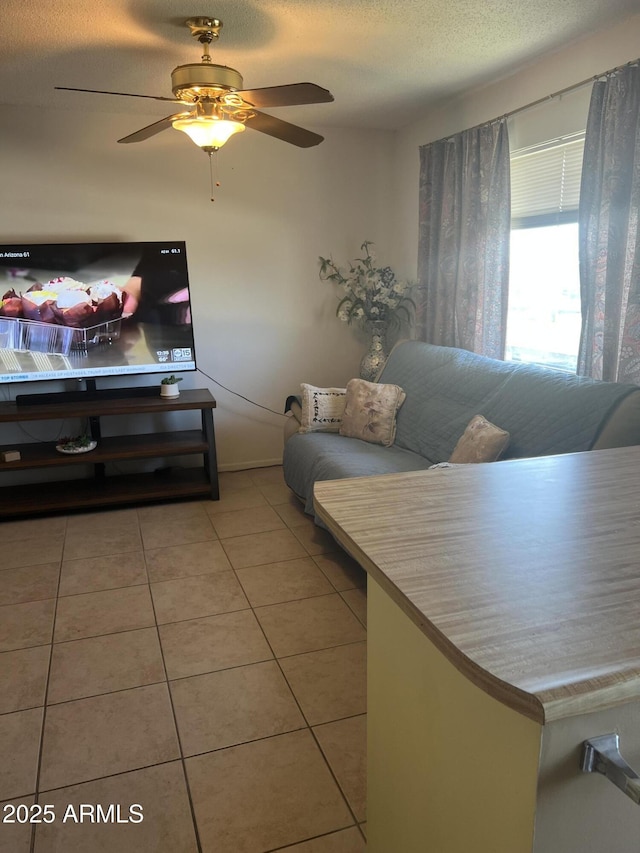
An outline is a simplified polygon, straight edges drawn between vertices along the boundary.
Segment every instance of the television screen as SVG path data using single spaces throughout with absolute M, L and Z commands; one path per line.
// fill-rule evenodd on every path
M 0 382 L 9 383 L 72 378 L 91 378 L 116 375 L 196 370 L 185 242 L 139 242 L 0 245 Z

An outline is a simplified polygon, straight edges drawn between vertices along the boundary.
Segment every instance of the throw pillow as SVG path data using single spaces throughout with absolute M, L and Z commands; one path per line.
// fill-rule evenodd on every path
M 373 443 L 389 446 L 393 444 L 396 430 L 396 415 L 407 395 L 398 385 L 374 383 L 359 379 L 353 379 L 348 382 L 346 389 L 346 399 L 342 424 L 339 431 L 340 435 L 358 438 Z
M 302 383 L 301 424 L 299 432 L 304 433 L 316 431 L 339 432 L 345 405 L 346 388 L 322 388 Z
M 510 434 L 506 431 L 494 425 L 481 415 L 476 415 L 471 420 L 457 443 L 449 460 L 452 463 L 479 463 L 496 461 L 509 444 Z

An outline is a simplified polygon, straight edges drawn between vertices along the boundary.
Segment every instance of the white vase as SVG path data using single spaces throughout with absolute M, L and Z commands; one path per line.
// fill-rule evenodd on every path
M 178 397 L 180 393 L 179 388 L 177 382 L 172 384 L 161 384 L 160 389 L 160 393 L 161 397 L 168 398 L 174 398 Z
M 368 381 L 374 381 L 384 366 L 388 356 L 386 343 L 387 325 L 385 322 L 375 321 L 369 321 L 365 327 L 370 336 L 370 341 L 368 349 L 361 361 L 360 366 L 360 377 Z

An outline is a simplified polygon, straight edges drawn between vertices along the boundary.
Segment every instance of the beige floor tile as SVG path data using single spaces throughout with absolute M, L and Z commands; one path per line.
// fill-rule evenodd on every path
M 136 586 L 77 595 L 60 598 L 58 602 L 54 641 L 59 642 L 153 626 L 155 621 L 148 585 Z
M 164 680 L 165 674 L 157 632 L 155 627 L 54 644 L 47 700 L 51 704 L 150 684 Z
M 271 659 L 273 655 L 251 610 L 243 610 L 206 618 L 184 621 L 160 626 L 159 631 L 168 677 L 172 679 L 194 675 Z
M 318 726 L 313 730 L 328 761 L 358 821 L 364 821 L 366 817 L 366 714 Z
M 273 508 L 267 505 L 217 514 L 212 517 L 212 522 L 218 536 L 223 539 L 285 528 L 285 524 Z
M 275 510 L 285 523 L 290 527 L 305 524 L 309 519 L 304 510 L 302 503 L 297 500 L 292 500 L 275 506 Z
M 227 471 L 219 473 L 219 483 L 221 496 L 225 497 L 227 493 L 241 489 L 252 488 L 254 484 L 251 477 L 251 472 L 248 470 L 242 470 L 240 471 Z
M 354 588 L 356 589 L 346 590 L 340 593 L 341 596 L 364 626 L 366 627 L 367 623 L 367 601 L 366 588 Z
M 0 576 L 0 606 L 52 598 L 56 596 L 60 571 L 60 562 L 4 570 Z
M 323 555 L 314 555 L 314 560 L 326 575 L 338 592 L 353 588 L 366 587 L 366 573 L 359 564 L 343 551 L 339 550 L 334 553 Z
M 306 518 L 302 523 L 291 528 L 292 532 L 301 543 L 307 552 L 311 555 L 329 554 L 340 550 L 338 545 L 333 537 L 325 530 L 319 527 L 310 519 Z
M 46 684 L 49 665 L 50 646 L 46 645 L 0 653 L 0 714 L 41 706 L 44 702 Z
M 237 570 L 237 575 L 252 606 L 260 606 L 331 593 L 333 588 L 311 558 L 300 559 L 274 563 Z
M 139 552 L 142 547 L 140 532 L 137 526 L 130 525 L 120 528 L 113 526 L 98 526 L 94 528 L 88 527 L 68 532 L 65 539 L 64 554 L 64 560 L 70 560 L 120 554 L 124 554 L 128 552 Z
M 60 595 L 63 596 L 137 585 L 147 582 L 143 553 L 139 550 L 128 553 L 63 561 L 60 582 Z
M 143 808 L 143 821 L 138 823 L 63 823 L 60 819 L 49 825 L 42 824 L 37 827 L 35 853 L 116 853 L 196 853 L 197 847 L 184 776 L 181 762 L 170 762 L 52 791 L 46 795 L 46 802 L 53 805 L 56 815 L 63 816 L 68 806 L 72 806 L 77 814 L 80 804 L 100 804 L 105 812 L 111 804 L 119 807 L 122 820 L 138 813 L 129 811 L 132 804 L 140 804 Z
M 209 516 L 215 516 L 226 512 L 262 506 L 268 506 L 268 502 L 260 490 L 254 486 L 250 486 L 246 488 L 224 489 L 221 485 L 221 498 L 217 501 L 208 501 L 202 505 Z
M 4 543 L 10 542 L 46 539 L 51 536 L 63 536 L 66 530 L 67 518 L 63 516 L 50 517 L 0 522 L 0 540 Z
M 0 832 L 0 853 L 29 853 L 31 840 L 32 825 L 28 823 L 20 823 L 16 822 L 12 824 L 3 822 Z M 0 813 L 5 819 L 10 814 L 5 807 L 11 805 L 16 806 L 20 805 L 31 806 L 35 800 L 35 796 L 8 801 L 0 802 Z M 12 818 L 16 815 L 11 813 Z
M 284 674 L 300 705 L 308 723 L 314 725 L 366 712 L 366 642 L 337 647 L 285 658 L 280 661 Z
M 0 775 L 0 799 L 5 800 L 23 797 L 35 792 L 37 767 L 43 714 L 43 707 L 6 714 L 0 717 L 0 765 L 2 769 Z
M 280 485 L 284 484 L 284 479 L 282 465 L 253 469 L 249 472 L 252 483 L 260 487 L 266 485 Z
M 140 526 L 145 549 L 152 549 L 176 546 L 184 544 L 200 542 L 216 539 L 216 535 L 210 520 L 204 511 L 200 510 L 200 514 L 182 519 L 178 518 L 168 518 L 163 520 L 143 521 Z
M 64 532 L 52 533 L 41 533 L 35 534 L 29 534 L 28 538 L 11 540 L 11 547 L 3 547 L 0 551 L 0 570 L 57 562 L 62 558 L 64 538 Z
M 292 494 L 291 490 L 285 484 L 261 484 L 259 487 L 261 492 L 270 505 L 274 505 L 287 504 L 291 499 L 298 500 Z
M 302 728 L 305 722 L 276 662 L 268 661 L 174 681 L 170 684 L 182 748 L 183 755 L 194 755 Z
M 182 522 L 194 519 L 203 519 L 206 515 L 202 501 L 187 501 L 138 507 L 137 513 L 139 524 L 175 522 Z
M 231 570 L 231 566 L 220 542 L 216 540 L 207 541 L 157 549 L 147 550 L 145 555 L 149 580 L 155 582 L 190 576 Z
M 67 533 L 77 534 L 82 532 L 86 535 L 88 530 L 92 531 L 108 529 L 114 531 L 138 527 L 138 511 L 133 508 L 123 509 L 103 510 L 70 515 L 67 524 Z
M 289 529 L 284 529 L 236 537 L 222 542 L 223 546 L 231 563 L 235 569 L 304 557 L 308 554 Z
M 351 828 L 319 837 L 315 839 L 281 849 L 282 853 L 365 853 L 366 845 L 357 827 Z
M 249 604 L 235 575 L 232 571 L 183 578 L 150 584 L 158 624 L 188 620 L 248 608 Z
M 5 651 L 42 645 L 51 642 L 56 599 L 49 599 L 0 607 L 0 652 Z
M 364 629 L 338 594 L 328 595 L 257 608 L 256 615 L 277 657 L 292 655 L 364 640 L 366 635 Z
M 45 790 L 74 784 L 171 760 L 180 757 L 167 684 L 156 684 L 50 706 L 47 710 L 40 777 L 40 789 Z
M 194 807 L 204 853 L 234 853 L 269 850 L 349 826 L 353 821 L 308 730 L 273 737 L 187 759 L 186 765 Z

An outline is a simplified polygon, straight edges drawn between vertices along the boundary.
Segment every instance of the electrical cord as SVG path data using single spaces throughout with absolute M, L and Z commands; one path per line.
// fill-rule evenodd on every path
M 281 417 L 287 417 L 284 413 L 276 411 L 269 407 L 256 402 L 245 396 L 229 388 L 205 372 L 205 371 L 198 367 L 197 371 L 202 374 L 215 384 L 235 396 L 244 400 L 252 405 L 272 413 Z

